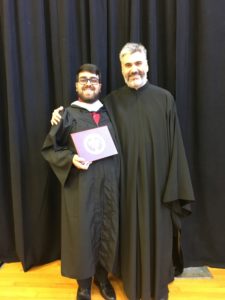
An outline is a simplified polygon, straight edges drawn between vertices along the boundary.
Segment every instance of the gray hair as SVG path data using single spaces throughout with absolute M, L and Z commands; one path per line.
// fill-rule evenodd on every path
M 141 52 L 146 58 L 147 60 L 147 51 L 146 49 L 142 44 L 138 43 L 126 43 L 120 52 L 119 56 L 120 60 L 121 61 L 124 56 L 128 54 L 132 54 L 136 52 Z

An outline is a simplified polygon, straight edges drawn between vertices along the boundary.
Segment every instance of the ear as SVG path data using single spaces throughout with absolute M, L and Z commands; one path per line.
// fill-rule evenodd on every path
M 77 92 L 77 88 L 78 84 L 76 81 L 75 85 L 75 89 Z
M 146 58 L 146 67 L 147 73 L 149 70 L 148 60 Z

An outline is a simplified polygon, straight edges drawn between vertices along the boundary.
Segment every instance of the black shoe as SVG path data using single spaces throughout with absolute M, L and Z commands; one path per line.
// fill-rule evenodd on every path
M 77 298 L 75 299 L 80 300 L 91 300 L 91 289 L 89 288 L 84 288 L 78 287 L 77 294 Z
M 107 300 L 116 300 L 116 295 L 114 290 L 111 284 L 108 279 L 106 281 L 102 282 L 100 282 L 96 279 L 94 279 L 94 282 L 97 286 L 98 287 L 103 298 Z

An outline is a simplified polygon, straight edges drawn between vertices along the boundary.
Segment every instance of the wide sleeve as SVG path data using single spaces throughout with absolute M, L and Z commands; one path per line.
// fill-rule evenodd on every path
M 75 150 L 70 147 L 69 148 L 70 130 L 72 122 L 71 118 L 66 108 L 64 113 L 59 124 L 52 126 L 44 142 L 41 152 L 44 158 L 50 165 L 53 171 L 59 180 L 62 185 L 64 185 L 69 175 L 72 167 L 73 168 L 72 160 L 75 153 Z
M 176 224 L 180 217 L 190 214 L 191 210 L 190 202 L 194 201 L 194 195 L 190 175 L 186 156 L 182 138 L 181 133 L 180 127 L 176 110 L 175 103 L 172 97 L 173 96 L 169 96 L 169 107 L 167 111 L 167 126 L 168 146 L 170 154 L 170 158 L 168 172 L 167 180 L 164 192 L 163 198 L 163 202 L 171 207 L 173 216 L 176 222 Z

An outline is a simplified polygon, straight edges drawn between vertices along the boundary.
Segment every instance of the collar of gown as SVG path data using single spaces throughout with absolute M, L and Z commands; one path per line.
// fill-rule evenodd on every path
M 103 105 L 100 100 L 96 100 L 94 103 L 90 103 L 82 102 L 77 100 L 71 103 L 72 108 L 73 106 L 77 106 L 85 109 L 89 111 L 90 112 L 97 112 L 102 106 L 103 108 Z

